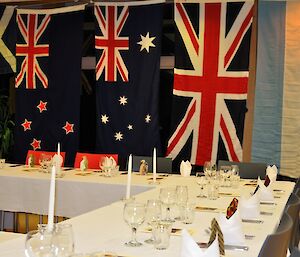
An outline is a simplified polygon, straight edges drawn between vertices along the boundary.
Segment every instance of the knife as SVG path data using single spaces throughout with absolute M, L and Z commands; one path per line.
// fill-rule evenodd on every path
M 232 245 L 227 245 L 225 244 L 224 246 L 225 250 L 232 250 L 247 251 L 249 250 L 249 247 L 248 246 Z M 198 244 L 200 248 L 208 248 L 208 243 L 202 242 L 197 242 L 197 244 Z
M 277 203 L 273 202 L 260 202 L 261 205 L 277 205 Z
M 265 222 L 262 220 L 256 220 L 246 219 L 242 219 L 242 222 L 249 223 L 260 223 L 258 224 Z
M 271 216 L 274 214 L 271 212 L 261 211 L 260 214 L 263 215 L 267 215 Z

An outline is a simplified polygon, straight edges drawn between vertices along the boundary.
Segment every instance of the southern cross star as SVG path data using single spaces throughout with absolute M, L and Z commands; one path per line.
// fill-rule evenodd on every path
M 144 48 L 149 54 L 149 48 L 152 47 L 157 47 L 153 44 L 153 40 L 157 37 L 151 37 L 149 36 L 149 32 L 147 32 L 146 36 L 140 35 L 141 39 L 142 40 L 137 43 L 137 44 L 141 45 L 141 47 L 140 51 L 142 51 Z

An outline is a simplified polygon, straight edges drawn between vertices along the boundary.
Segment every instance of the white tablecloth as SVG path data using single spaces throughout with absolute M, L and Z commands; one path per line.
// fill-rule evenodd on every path
M 138 248 L 127 247 L 123 244 L 130 239 L 130 229 L 123 220 L 123 210 L 124 202 L 119 201 L 109 205 L 67 220 L 66 222 L 72 224 L 74 229 L 75 249 L 76 253 L 85 252 L 103 251 L 104 250 L 116 252 L 120 255 L 135 257 L 180 257 L 181 240 L 180 236 L 171 236 L 170 247 L 166 250 L 155 250 L 152 245 L 145 244 Z M 261 205 L 261 211 L 271 212 L 272 216 L 261 215 L 260 219 L 264 221 L 262 224 L 243 223 L 243 229 L 245 234 L 256 236 L 250 240 L 246 240 L 246 245 L 249 246 L 249 251 L 226 251 L 226 257 L 253 257 L 258 256 L 259 251 L 267 235 L 273 232 L 280 220 L 285 205 L 288 198 L 294 187 L 294 183 L 288 182 L 275 182 L 273 186 L 276 189 L 283 189 L 284 193 L 275 193 L 280 198 L 275 198 L 276 205 Z M 191 177 L 185 178 L 174 175 L 160 181 L 160 184 L 151 190 L 146 191 L 137 195 L 135 200 L 146 203 L 147 199 L 154 199 L 158 198 L 160 188 L 175 185 L 188 185 L 190 201 L 195 202 L 195 205 L 216 207 L 224 210 L 233 198 L 224 196 L 215 200 L 211 200 L 195 197 L 199 192 L 199 187 L 196 183 L 196 177 Z M 185 225 L 177 221 L 172 227 L 181 228 L 187 228 L 194 231 L 193 236 L 196 241 L 207 242 L 209 237 L 205 231 L 208 228 L 213 217 L 218 217 L 219 213 L 207 212 L 196 212 L 195 222 L 189 225 Z M 24 238 L 17 238 L 0 244 L 0 256 L 7 257 L 24 256 Z M 247 192 L 252 192 L 255 187 L 251 186 L 244 186 L 245 181 L 241 181 L 241 185 L 238 189 L 226 188 L 221 188 L 221 191 L 225 193 L 231 192 L 237 195 Z M 148 187 L 148 177 L 135 175 L 133 178 L 133 184 L 139 184 Z M 143 232 L 143 227 L 138 229 L 138 239 L 142 241 L 151 235 Z M 113 185 L 119 184 L 121 180 L 125 183 L 125 179 L 121 175 L 119 178 L 105 179 Z M 70 181 L 77 181 L 78 177 L 71 176 Z M 80 179 L 89 181 L 92 177 L 81 177 Z
M 81 171 L 70 170 L 65 172 L 65 177 L 57 179 L 56 188 L 56 201 L 55 216 L 73 217 L 110 204 L 123 198 L 126 191 L 126 175 L 121 175 L 117 177 L 107 178 L 102 176 L 98 173 L 93 172 L 89 175 L 85 176 L 76 175 Z M 20 212 L 25 212 L 39 214 L 48 214 L 48 204 L 50 180 L 50 174 L 39 172 L 37 168 L 30 171 L 22 166 L 12 167 L 7 163 L 4 169 L 0 169 L 0 210 Z M 133 195 L 152 189 L 153 187 L 147 183 L 146 179 L 140 176 L 134 180 L 131 191 Z

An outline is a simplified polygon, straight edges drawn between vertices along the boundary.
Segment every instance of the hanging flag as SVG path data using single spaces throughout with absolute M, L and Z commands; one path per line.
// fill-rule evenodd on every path
M 179 161 L 183 159 L 189 159 L 192 164 L 201 165 L 206 161 L 215 162 L 219 159 L 242 161 L 242 147 L 244 120 L 246 109 L 249 57 L 249 49 L 253 11 L 253 2 L 230 2 L 212 3 L 189 1 L 175 2 L 175 20 L 177 31 L 175 42 L 175 60 L 173 98 L 173 130 L 168 143 L 167 156 Z
M 95 3 L 96 34 L 95 38 L 96 60 L 97 140 L 97 151 L 102 152 L 117 153 L 122 156 L 126 156 L 131 153 L 138 155 L 151 155 L 154 147 L 160 148 L 158 116 L 158 94 L 159 86 L 161 37 L 163 6 L 161 1 L 139 1 L 141 2 Z
M 24 163 L 28 149 L 34 150 L 55 151 L 58 142 L 62 143 L 62 151 L 66 152 L 66 165 L 72 165 L 78 145 L 80 106 L 80 87 L 81 53 L 83 26 L 83 12 L 85 5 L 72 6 L 54 9 L 17 9 L 18 36 L 16 48 L 17 64 L 16 80 L 15 84 L 16 90 L 16 117 L 15 140 L 15 154 L 16 162 Z
M 7 6 L 3 5 L 5 6 L 0 6 L 0 74 L 14 73 L 16 70 L 15 45 L 16 45 L 16 32 L 17 27 L 16 23 L 15 6 Z
M 300 28 L 300 3 L 297 1 L 260 1 L 258 7 L 258 35 L 257 58 L 257 72 L 256 79 L 255 100 L 254 119 L 252 145 L 252 161 L 274 164 L 279 168 L 281 174 L 296 178 L 300 176 L 299 168 L 300 162 L 299 155 L 300 139 L 299 141 L 300 121 L 300 74 L 299 70 L 300 60 L 300 50 L 299 46 Z

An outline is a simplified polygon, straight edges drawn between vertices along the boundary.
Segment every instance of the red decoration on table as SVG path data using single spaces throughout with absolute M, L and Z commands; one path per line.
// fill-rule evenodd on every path
M 265 186 L 268 187 L 270 183 L 270 179 L 268 175 L 266 175 L 264 183 Z
M 227 209 L 226 218 L 228 219 L 236 212 L 238 205 L 238 199 L 236 198 L 234 198 L 231 202 Z

